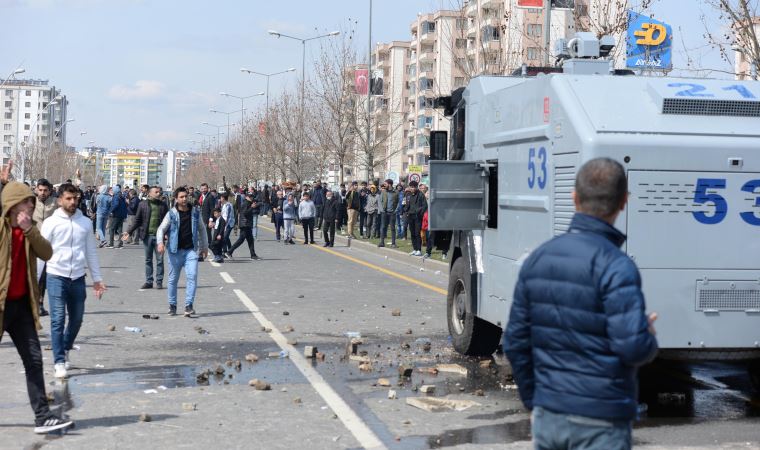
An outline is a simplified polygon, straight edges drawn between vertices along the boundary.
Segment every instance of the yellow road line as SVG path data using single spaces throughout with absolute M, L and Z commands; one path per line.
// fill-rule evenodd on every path
M 311 248 L 328 253 L 355 263 L 383 273 L 390 276 L 427 289 L 443 295 L 447 295 L 447 290 L 435 286 L 392 271 L 341 253 L 324 247 L 312 245 Z M 275 232 L 275 230 L 266 226 L 259 225 L 260 228 L 263 228 L 271 232 Z M 302 242 L 303 240 L 295 238 L 296 241 Z

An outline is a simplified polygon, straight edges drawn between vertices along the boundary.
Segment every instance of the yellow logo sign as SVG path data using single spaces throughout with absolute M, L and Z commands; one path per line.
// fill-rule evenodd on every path
M 666 29 L 664 25 L 652 23 L 643 23 L 641 26 L 642 29 L 634 32 L 633 35 L 640 38 L 636 40 L 636 45 L 657 46 L 664 42 L 667 36 Z

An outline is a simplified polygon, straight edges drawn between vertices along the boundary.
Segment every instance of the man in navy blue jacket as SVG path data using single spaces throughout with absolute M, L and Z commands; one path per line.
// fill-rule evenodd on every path
M 627 449 L 631 447 L 631 424 L 637 413 L 637 369 L 655 358 L 658 348 L 653 326 L 656 314 L 646 316 L 639 272 L 633 261 L 619 249 L 626 237 L 612 225 L 627 202 L 627 183 L 625 171 L 619 163 L 607 158 L 596 158 L 583 165 L 577 175 L 573 197 L 577 211 L 566 234 L 556 237 L 535 250 L 523 264 L 516 287 L 503 345 L 511 364 L 523 404 L 533 411 L 532 429 L 535 449 L 579 448 L 590 449 Z
M 117 241 L 117 248 L 121 249 L 123 247 L 123 243 L 119 237 L 121 236 L 123 229 L 123 224 L 127 216 L 128 211 L 126 201 L 123 196 L 120 185 L 116 184 L 113 189 L 113 196 L 110 207 L 111 223 L 109 231 L 109 240 L 106 248 L 114 248 L 114 235 L 116 235 Z

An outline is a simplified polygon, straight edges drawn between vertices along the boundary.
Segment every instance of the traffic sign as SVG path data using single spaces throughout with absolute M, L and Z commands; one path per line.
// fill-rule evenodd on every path
M 410 175 L 409 173 L 408 180 L 409 182 L 416 181 L 414 182 L 420 183 L 421 179 L 421 174 L 417 173 L 411 173 Z
M 410 173 L 415 173 L 422 174 L 424 169 L 422 165 L 409 165 L 407 169 L 407 172 Z
M 396 184 L 398 183 L 400 178 L 398 173 L 394 171 L 391 171 L 386 174 L 386 179 L 390 179 L 391 180 Z

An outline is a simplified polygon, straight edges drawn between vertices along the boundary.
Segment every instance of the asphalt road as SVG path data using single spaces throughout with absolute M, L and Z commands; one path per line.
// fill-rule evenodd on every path
M 271 232 L 261 229 L 257 249 L 262 261 L 250 261 L 241 247 L 234 260 L 218 266 L 202 262 L 196 304 L 197 318 L 167 317 L 166 290 L 138 290 L 143 281 L 142 246 L 128 246 L 122 250 L 100 249 L 101 263 L 109 290 L 101 301 L 90 297 L 69 380 L 63 383 L 53 381 L 51 351 L 44 351 L 49 391 L 56 409 L 61 407 L 76 420 L 77 426 L 64 436 L 34 436 L 21 363 L 8 337 L 0 345 L 0 365 L 4 379 L 0 410 L 0 448 L 196 448 L 222 445 L 235 448 L 530 448 L 530 421 L 510 381 L 508 361 L 498 355 L 486 362 L 457 356 L 449 346 L 445 316 L 446 265 L 375 249 L 354 241 L 349 249 L 341 238 L 335 248 L 275 243 Z M 666 369 L 650 392 L 649 415 L 634 429 L 635 444 L 644 448 L 760 448 L 760 409 L 741 369 L 704 364 L 687 373 Z M 476 402 L 464 411 L 431 412 L 408 405 L 406 399 L 418 397 Z M 346 356 L 349 331 L 362 334 L 358 352 L 370 360 L 368 372 Z M 459 364 L 468 375 L 426 371 L 440 364 Z M 317 346 L 325 360 L 307 359 L 302 355 L 306 346 Z M 414 365 L 411 379 L 399 379 L 398 365 Z M 225 372 L 199 381 L 197 375 L 220 366 Z M 269 383 L 272 390 L 257 390 L 248 383 L 255 378 Z M 435 385 L 435 393 L 425 394 L 418 390 L 423 385 Z M 142 328 L 140 334 L 123 330 L 129 325 Z M 257 354 L 258 362 L 246 362 L 245 355 Z M 142 318 L 142 314 L 159 314 L 158 320 Z M 378 379 L 386 378 L 391 386 L 381 386 Z M 140 421 L 142 414 L 150 415 L 150 422 Z M 49 346 L 49 338 L 42 336 L 43 346 Z M 178 297 L 183 298 L 184 277 Z

